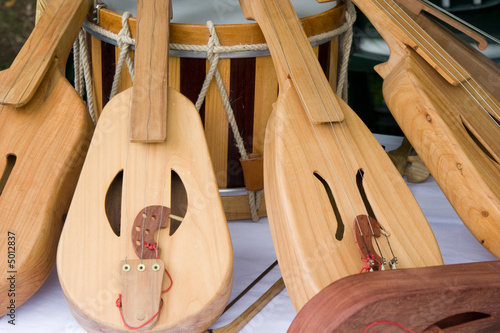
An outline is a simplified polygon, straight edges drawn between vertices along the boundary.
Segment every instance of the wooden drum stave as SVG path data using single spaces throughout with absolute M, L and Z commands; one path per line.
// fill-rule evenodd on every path
M 262 155 L 266 125 L 278 93 L 278 84 L 272 60 L 267 49 L 220 53 L 218 68 L 233 111 L 236 122 L 247 152 Z M 173 17 L 170 30 L 170 43 L 191 46 L 206 46 L 211 35 L 205 21 L 212 20 L 221 46 L 227 47 L 244 45 L 253 46 L 266 43 L 257 23 L 246 23 L 237 0 L 213 1 L 179 1 L 173 0 Z M 239 153 L 216 82 L 212 79 L 200 112 L 227 220 L 246 219 L 251 217 L 248 194 L 244 182 Z M 195 103 L 199 95 L 210 65 L 205 52 L 174 50 L 170 52 L 169 67 L 169 84 Z M 99 113 L 109 100 L 116 64 L 120 51 L 113 41 L 107 39 L 86 25 L 90 38 L 92 68 L 97 112 Z M 300 16 L 304 16 L 302 23 L 308 36 L 316 36 L 339 28 L 345 21 L 345 5 L 333 3 L 322 4 L 301 0 L 294 3 Z M 135 0 L 106 0 L 106 7 L 98 10 L 98 26 L 117 35 L 122 28 L 122 13 L 126 11 L 135 12 Z M 315 51 L 329 81 L 334 88 L 337 80 L 338 38 L 328 37 L 315 43 Z M 123 68 L 119 92 L 129 87 L 133 84 L 128 70 Z M 136 22 L 134 18 L 129 18 L 131 36 L 135 37 Z M 263 198 L 258 212 L 259 216 L 266 216 Z M 188 8 L 194 8 L 198 15 Z

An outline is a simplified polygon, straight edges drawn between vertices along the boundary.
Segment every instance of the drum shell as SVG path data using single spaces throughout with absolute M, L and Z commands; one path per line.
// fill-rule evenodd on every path
M 232 53 L 222 54 L 218 67 L 232 107 L 238 127 L 248 153 L 263 154 L 264 139 L 267 122 L 278 94 L 278 82 L 269 52 L 256 51 L 252 53 Z M 228 219 L 246 219 L 251 217 L 247 193 L 235 190 L 245 187 L 241 165 L 239 161 L 240 157 L 222 100 L 214 79 L 210 85 L 204 102 L 200 110 L 200 115 L 205 129 L 207 141 L 218 185 L 221 190 L 224 208 Z M 200 92 L 210 65 L 205 53 L 173 52 L 169 55 L 169 85 L 179 91 L 195 103 Z M 99 113 L 109 100 L 117 60 L 120 52 L 119 48 L 93 35 L 89 35 L 89 41 L 97 112 Z M 257 23 L 231 25 L 219 25 L 215 26 L 221 46 L 228 46 L 266 43 Z M 345 5 L 340 5 L 325 12 L 301 19 L 307 36 L 313 36 L 336 29 L 345 22 Z M 207 45 L 210 34 L 206 25 L 200 25 L 171 23 L 170 34 L 170 43 L 189 45 Z M 338 37 L 320 42 L 314 48 L 323 69 L 333 88 L 337 85 Z M 100 12 L 100 27 L 117 34 L 121 28 L 121 15 L 102 8 Z M 123 68 L 119 92 L 133 85 L 128 69 Z M 135 18 L 129 20 L 132 37 L 135 37 Z M 266 216 L 264 201 L 262 198 L 259 216 Z M 129 51 L 132 56 L 134 51 Z

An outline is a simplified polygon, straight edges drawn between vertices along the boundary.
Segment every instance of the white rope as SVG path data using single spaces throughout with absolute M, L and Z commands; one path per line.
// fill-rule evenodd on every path
M 118 93 L 119 85 L 121 80 L 121 76 L 124 63 L 126 61 L 128 70 L 130 75 L 133 83 L 134 73 L 134 68 L 133 61 L 129 53 L 130 44 L 131 40 L 135 45 L 135 41 L 130 39 L 130 27 L 128 21 L 131 16 L 132 16 L 130 12 L 125 12 L 122 17 L 122 28 L 118 35 L 116 40 L 120 51 L 119 58 L 116 67 L 112 88 L 110 95 L 110 100 Z
M 236 121 L 229 97 L 218 69 L 219 57 L 220 53 L 230 53 L 252 51 L 264 51 L 268 50 L 267 44 L 261 44 L 226 46 L 220 44 L 213 21 L 208 21 L 207 26 L 210 32 L 210 37 L 207 45 L 191 45 L 171 43 L 169 47 L 171 50 L 200 52 L 207 54 L 210 66 L 195 105 L 199 112 L 204 101 L 210 85 L 214 77 L 225 108 L 232 131 L 242 160 L 248 160 L 248 155 Z M 331 39 L 345 33 L 341 49 L 342 57 L 337 90 L 338 95 L 347 101 L 347 67 L 352 43 L 353 29 L 353 24 L 356 18 L 356 14 L 353 3 L 347 1 L 346 22 L 338 28 L 309 38 L 310 43 L 314 43 Z M 120 53 L 115 74 L 110 99 L 117 93 L 125 60 L 133 81 L 133 64 L 129 52 L 130 46 L 135 45 L 135 41 L 131 36 L 128 20 L 131 15 L 128 11 L 122 15 L 122 28 L 118 35 L 87 21 L 83 23 L 84 27 L 89 30 L 115 41 L 120 49 Z M 259 221 L 258 211 L 261 203 L 261 192 L 255 192 L 249 191 L 249 204 L 253 222 Z
M 78 36 L 80 45 L 80 53 L 81 63 L 83 67 L 83 72 L 85 80 L 85 84 L 87 95 L 87 104 L 92 121 L 96 124 L 97 120 L 95 111 L 94 96 L 93 86 L 91 73 L 90 64 L 88 56 L 88 51 L 86 45 L 86 35 L 83 29 L 81 29 Z
M 74 80 L 75 90 L 82 99 L 84 94 L 83 89 L 83 74 L 81 73 L 80 58 L 80 45 L 78 37 L 74 42 L 73 46 L 73 50 L 74 70 Z
M 97 121 L 95 110 L 94 95 L 91 72 L 86 41 L 86 36 L 85 31 L 81 29 L 73 45 L 74 61 L 74 70 L 75 74 L 74 77 L 75 89 L 82 99 L 84 95 L 84 90 L 86 87 L 87 103 L 88 112 L 95 125 Z
M 205 45 L 195 45 L 170 43 L 169 47 L 171 50 L 184 51 L 190 51 L 204 53 L 213 52 L 214 54 L 229 53 L 253 51 L 264 51 L 268 50 L 267 44 L 263 43 L 259 44 L 241 45 L 226 46 L 218 45 L 210 46 L 209 44 Z M 329 40 L 342 34 L 351 29 L 356 16 L 354 6 L 350 1 L 347 4 L 346 22 L 341 26 L 333 30 L 309 37 L 309 41 L 313 44 L 325 40 Z M 123 27 L 119 34 L 115 34 L 95 24 L 88 21 L 84 21 L 84 27 L 88 30 L 114 41 L 118 44 L 119 38 L 122 43 L 130 45 L 130 46 L 135 45 L 135 39 L 132 38 L 130 32 L 127 34 L 122 31 L 128 26 L 128 20 L 125 25 L 122 18 L 122 25 Z M 130 13 L 126 12 L 122 15 L 127 15 Z
M 346 103 L 348 98 L 348 63 L 349 61 L 353 38 L 353 26 L 356 19 L 356 11 L 354 6 L 351 1 L 347 1 L 346 18 L 346 24 L 349 28 L 345 32 L 342 38 L 341 55 L 341 62 L 338 81 L 337 89 L 337 93 Z

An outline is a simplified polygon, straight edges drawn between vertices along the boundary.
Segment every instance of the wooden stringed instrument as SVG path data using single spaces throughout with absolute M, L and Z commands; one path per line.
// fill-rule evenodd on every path
M 350 276 L 333 283 L 310 300 L 297 315 L 289 328 L 288 333 L 311 332 L 319 333 L 364 332 L 368 333 L 385 332 L 403 332 L 402 327 L 420 333 L 467 332 L 473 333 L 484 332 L 497 332 L 500 328 L 500 261 L 496 261 L 398 270 L 379 274 Z
M 497 85 L 500 81 L 499 68 L 490 61 L 486 62 L 464 42 L 460 42 L 427 18 L 422 16 L 418 20 L 425 25 L 420 26 L 415 15 L 423 10 L 434 11 L 418 0 L 353 0 L 355 4 L 360 8 L 386 41 L 390 49 L 389 61 L 374 68 L 384 78 L 383 93 L 387 104 L 397 122 L 425 164 L 464 223 L 480 243 L 494 255 L 500 258 L 500 107 Z M 484 48 L 485 41 L 480 37 L 476 37 L 480 47 Z
M 122 332 L 140 328 L 156 332 L 203 332 L 221 315 L 229 297 L 232 285 L 232 245 L 211 163 L 199 114 L 193 104 L 176 90 L 168 87 L 168 38 L 170 11 L 170 0 L 139 0 L 135 64 L 135 81 L 133 87 L 119 94 L 107 104 L 100 118 L 75 194 L 59 244 L 57 262 L 59 278 L 69 306 L 76 319 L 88 331 Z
M 11 314 L 38 290 L 47 277 L 55 261 L 56 249 L 64 218 L 69 206 L 88 147 L 93 128 L 93 124 L 83 102 L 71 85 L 64 77 L 66 60 L 83 21 L 91 6 L 92 0 L 52 0 L 45 13 L 41 18 L 10 68 L 0 72 L 0 228 L 1 238 L 0 251 L 4 257 L 0 265 L 4 277 L 0 282 L 0 315 Z
M 438 245 L 424 216 L 408 188 L 380 145 L 367 128 L 351 109 L 334 94 L 317 61 L 289 0 L 240 0 L 245 17 L 257 20 L 268 43 L 278 76 L 280 93 L 267 127 L 264 159 L 266 196 L 271 232 L 281 271 L 294 307 L 298 310 L 311 298 L 329 284 L 343 277 L 365 271 L 441 265 L 442 261 Z

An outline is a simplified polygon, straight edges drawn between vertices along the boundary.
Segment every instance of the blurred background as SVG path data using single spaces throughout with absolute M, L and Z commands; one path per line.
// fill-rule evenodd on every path
M 0 0 L 0 70 L 3 69 L 8 68 L 30 34 L 34 26 L 35 20 L 36 4 L 36 0 Z

